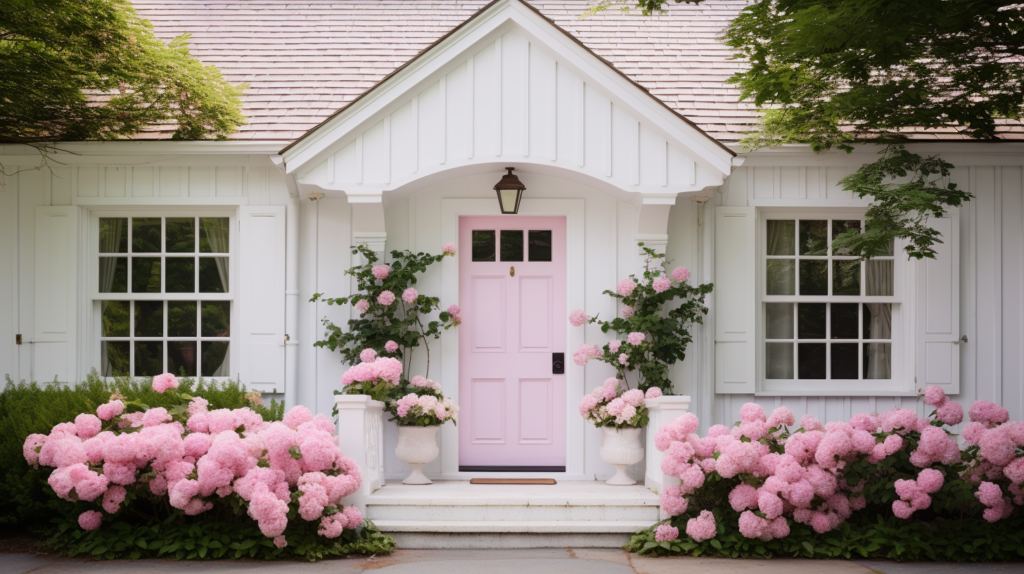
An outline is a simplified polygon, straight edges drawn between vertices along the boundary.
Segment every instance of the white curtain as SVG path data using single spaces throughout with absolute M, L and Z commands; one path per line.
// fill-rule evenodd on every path
M 889 261 L 866 261 L 866 294 L 891 296 L 893 292 L 893 264 Z M 865 344 L 865 352 L 868 360 L 867 369 L 864 375 L 866 379 L 891 379 L 891 344 Z M 890 303 L 868 303 L 865 305 L 870 315 L 869 328 L 870 334 L 864 334 L 873 339 L 890 339 L 892 324 L 892 308 Z
M 202 231 L 213 253 L 229 253 L 229 218 L 203 218 L 201 222 Z M 229 291 L 229 277 L 228 266 L 229 262 L 228 257 L 214 257 L 224 292 Z
M 100 225 L 99 249 L 101 253 L 117 253 L 122 235 L 126 226 L 126 218 L 103 218 L 104 225 Z M 100 257 L 99 266 L 99 290 L 102 294 L 111 292 L 117 269 L 118 257 Z M 110 364 L 106 345 L 101 345 L 101 363 L 104 376 L 113 376 L 112 369 Z M 104 315 L 109 301 L 101 301 L 101 322 Z
M 767 251 L 768 255 L 777 254 L 793 254 L 795 224 L 791 221 L 769 221 L 767 227 Z M 772 294 L 795 294 L 795 260 L 772 260 L 775 266 L 790 266 L 790 272 L 781 272 L 769 273 L 768 279 L 769 283 L 768 292 Z

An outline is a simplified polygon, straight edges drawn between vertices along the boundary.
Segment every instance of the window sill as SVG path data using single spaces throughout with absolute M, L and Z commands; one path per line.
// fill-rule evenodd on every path
M 754 393 L 755 397 L 858 397 L 911 397 L 915 398 L 919 396 L 917 392 L 911 391 L 886 391 L 882 390 L 872 391 L 843 391 L 839 390 L 833 391 L 780 391 L 759 391 Z

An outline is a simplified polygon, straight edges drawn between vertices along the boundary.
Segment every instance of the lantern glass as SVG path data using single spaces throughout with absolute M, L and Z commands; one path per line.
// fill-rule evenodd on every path
M 521 190 L 517 189 L 503 189 L 498 191 L 501 212 L 505 214 L 513 214 L 517 213 L 520 194 L 521 194 Z

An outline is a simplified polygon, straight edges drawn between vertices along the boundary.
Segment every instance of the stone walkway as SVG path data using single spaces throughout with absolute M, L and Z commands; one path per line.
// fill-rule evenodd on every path
M 480 574 L 729 574 L 740 572 L 749 574 L 1024 574 L 1024 563 L 967 565 L 940 563 L 922 563 L 910 564 L 875 561 L 829 561 L 782 559 L 764 560 L 740 560 L 689 558 L 646 558 L 611 549 L 524 549 L 520 550 L 404 550 L 384 557 L 331 560 L 315 563 L 280 562 L 270 563 L 245 561 L 187 562 L 149 560 L 141 561 L 82 561 L 24 554 L 0 555 L 0 574 L 49 574 L 136 573 L 171 574 L 210 572 L 221 574 L 246 573 L 302 574 L 317 573 L 360 574 Z

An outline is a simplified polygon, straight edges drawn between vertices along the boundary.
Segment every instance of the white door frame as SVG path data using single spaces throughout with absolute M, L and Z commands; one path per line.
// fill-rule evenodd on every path
M 567 257 L 566 282 L 566 309 L 584 308 L 585 304 L 585 199 L 544 199 L 527 197 L 522 200 L 519 213 L 525 216 L 565 216 Z M 570 480 L 594 480 L 593 474 L 584 474 L 584 442 L 585 420 L 578 415 L 576 407 L 585 392 L 585 369 L 568 360 L 574 349 L 584 342 L 585 330 L 566 328 L 566 473 L 507 473 L 511 478 L 552 477 Z M 498 216 L 498 205 L 494 198 L 482 199 L 442 198 L 441 203 L 441 241 L 455 243 L 458 249 L 470 249 L 471 246 L 458 245 L 459 216 Z M 445 394 L 458 403 L 459 361 L 459 328 L 444 331 L 441 337 L 441 383 Z M 478 473 L 460 473 L 458 458 L 458 428 L 452 425 L 443 425 L 441 429 L 441 479 L 463 479 L 477 476 Z M 459 301 L 459 273 L 458 256 L 443 259 L 441 266 L 442 287 L 440 299 L 447 304 Z M 487 473 L 487 477 L 503 477 L 504 473 Z M 560 319 L 568 322 L 567 316 Z

